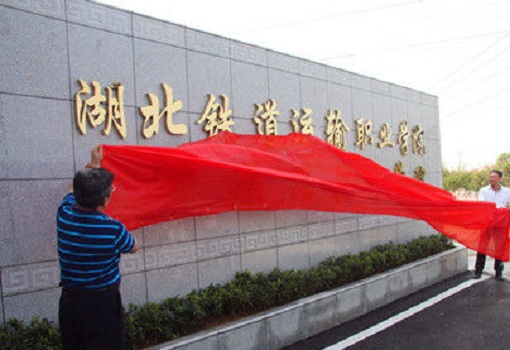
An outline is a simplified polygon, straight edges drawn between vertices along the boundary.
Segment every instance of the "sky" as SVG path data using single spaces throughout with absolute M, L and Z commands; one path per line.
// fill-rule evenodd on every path
M 450 169 L 472 169 L 493 164 L 500 153 L 510 153 L 510 0 L 335 0 L 293 1 L 259 0 L 255 1 L 221 0 L 210 1 L 200 0 L 171 1 L 165 0 L 98 0 L 96 1 L 164 20 L 321 63 L 438 96 L 443 164 Z

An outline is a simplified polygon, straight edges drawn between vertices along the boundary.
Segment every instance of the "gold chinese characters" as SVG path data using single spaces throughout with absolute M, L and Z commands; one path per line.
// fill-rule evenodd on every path
M 127 135 L 126 117 L 124 107 L 124 86 L 119 82 L 103 88 L 99 82 L 93 80 L 90 84 L 81 79 L 77 79 L 80 88 L 74 97 L 74 111 L 77 128 L 82 135 L 86 135 L 88 126 L 95 128 L 104 124 L 102 135 L 109 135 L 113 127 L 121 139 L 125 139 Z M 377 148 L 392 148 L 397 144 L 401 155 L 408 155 L 411 147 L 413 154 L 425 155 L 424 131 L 420 125 L 416 125 L 410 130 L 408 121 L 400 122 L 397 133 L 393 134 L 389 123 L 383 123 L 378 132 L 373 134 L 374 125 L 372 120 L 360 117 L 354 120 L 355 141 L 354 146 L 362 151 L 369 145 L 373 145 L 378 136 Z M 183 102 L 174 96 L 174 90 L 166 83 L 162 83 L 161 88 L 163 95 L 162 107 L 157 94 L 150 92 L 146 94 L 148 104 L 138 108 L 138 113 L 143 119 L 141 126 L 141 133 L 144 138 L 149 139 L 158 134 L 161 122 L 163 118 L 166 131 L 172 135 L 185 135 L 188 131 L 187 123 L 178 123 L 174 120 L 183 114 L 179 113 L 183 108 Z M 224 131 L 232 131 L 235 124 L 229 98 L 226 94 L 215 95 L 209 94 L 203 112 L 196 122 L 209 137 Z M 278 129 L 281 116 L 276 100 L 271 98 L 264 102 L 254 104 L 254 113 L 252 117 L 256 133 L 262 135 L 279 135 Z M 324 130 L 327 142 L 346 151 L 348 134 L 351 129 L 344 120 L 341 111 L 337 109 L 329 109 L 325 118 L 326 124 Z M 289 110 L 289 119 L 292 132 L 314 135 L 316 131 L 313 121 L 313 112 L 311 108 L 302 108 Z M 402 172 L 401 168 L 396 167 L 395 171 Z

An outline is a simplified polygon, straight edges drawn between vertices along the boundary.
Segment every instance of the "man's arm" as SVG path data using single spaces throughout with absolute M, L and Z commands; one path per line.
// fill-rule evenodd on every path
M 128 252 L 131 253 L 136 253 L 139 249 L 139 245 L 137 239 L 133 236 L 134 241 L 134 245 L 132 249 Z
M 100 145 L 96 145 L 91 151 L 91 161 L 86 166 L 86 168 L 99 168 L 103 156 L 102 153 L 102 146 Z M 67 189 L 67 193 L 69 193 L 73 192 L 73 181 L 71 181 Z

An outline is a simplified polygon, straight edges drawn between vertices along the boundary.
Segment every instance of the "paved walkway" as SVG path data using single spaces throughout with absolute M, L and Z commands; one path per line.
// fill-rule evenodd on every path
M 488 258 L 484 275 L 479 281 L 471 278 L 472 272 L 463 274 L 426 289 L 319 335 L 285 348 L 289 350 L 312 350 L 317 349 L 338 350 L 347 348 L 351 350 L 398 349 L 408 349 L 417 350 L 421 349 L 470 350 L 497 350 L 510 349 L 510 264 L 506 263 L 504 274 L 505 281 L 499 282 L 494 279 L 493 259 Z M 476 253 L 469 252 L 469 268 L 473 269 Z

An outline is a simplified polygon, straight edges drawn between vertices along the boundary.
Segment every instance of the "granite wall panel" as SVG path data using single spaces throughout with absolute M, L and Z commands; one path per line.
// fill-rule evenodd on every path
M 71 104 L 67 101 L 31 97 L 0 94 L 0 133 L 1 164 L 0 171 L 0 178 L 9 179 L 49 179 L 66 177 L 70 178 L 74 175 L 71 124 Z
M 171 45 L 183 48 L 186 48 L 185 32 L 185 28 L 177 25 L 140 15 L 134 14 L 133 17 L 133 33 L 134 37 Z
M 232 105 L 233 115 L 235 117 L 241 117 L 247 119 L 252 119 L 255 115 L 256 109 L 255 104 L 263 104 L 269 99 L 268 74 L 268 68 L 264 67 L 237 61 L 232 61 L 232 98 L 236 103 Z
M 249 251 L 241 254 L 241 270 L 244 271 L 246 270 L 251 272 L 254 274 L 260 272 L 268 274 L 278 265 L 278 257 L 276 248 L 271 248 L 263 250 Z
M 1 43 L 0 68 L 0 93 L 18 94 L 59 99 L 69 99 L 67 44 L 66 22 L 52 19 L 13 9 L 0 5 L 0 23 Z M 32 4 L 36 10 L 37 5 Z
M 65 0 L 48 0 L 44 1 L 36 0 L 0 0 L 0 5 L 6 5 L 9 7 L 20 9 L 29 12 L 50 17 L 57 19 L 64 20 L 66 19 L 65 4 Z
M 132 17 L 129 12 L 120 10 L 93 2 L 84 0 L 73 0 L 71 1 L 67 1 L 67 20 L 70 22 L 121 34 L 132 35 Z
M 150 101 L 147 95 L 150 93 L 156 96 L 158 100 L 159 110 L 165 109 L 165 97 L 162 85 L 164 83 L 172 90 L 171 103 L 177 103 L 179 100 L 181 105 L 179 110 L 184 111 L 188 111 L 188 92 L 186 69 L 187 62 L 185 49 L 175 47 L 165 44 L 157 43 L 146 40 L 134 39 L 134 64 L 136 84 L 136 105 L 141 107 L 150 105 Z M 187 124 L 187 120 L 182 117 L 179 113 L 175 113 L 172 120 L 174 124 Z M 169 135 L 162 120 L 159 132 Z M 143 121 L 141 115 L 139 120 Z
M 231 63 L 230 59 L 192 51 L 188 51 L 188 64 L 187 68 L 188 74 L 188 101 L 189 111 L 199 113 L 201 116 L 207 104 L 208 100 L 208 95 L 212 95 L 217 102 L 221 104 L 225 102 L 220 95 L 224 95 L 230 100 L 228 105 L 231 110 L 232 89 L 231 74 Z

